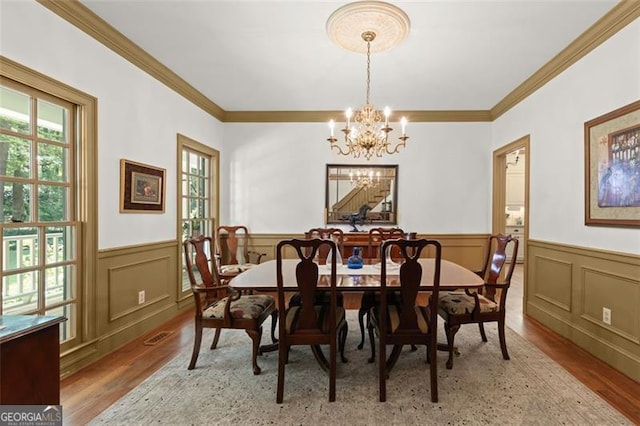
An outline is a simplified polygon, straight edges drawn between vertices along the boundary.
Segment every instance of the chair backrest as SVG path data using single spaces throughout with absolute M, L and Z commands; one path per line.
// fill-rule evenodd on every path
M 435 264 L 429 306 L 437 306 L 439 294 L 441 262 L 441 246 L 438 241 L 425 239 L 397 239 L 385 241 L 380 248 L 382 253 L 396 246 L 402 257 L 399 273 L 400 283 L 401 306 L 399 310 L 399 323 L 393 334 L 400 335 L 414 336 L 421 333 L 417 315 L 415 309 L 416 301 L 422 281 L 422 266 L 418 261 L 422 252 L 425 247 L 433 247 L 435 254 L 434 260 Z M 387 266 L 384 261 L 381 265 L 381 291 L 380 298 L 381 306 L 387 306 L 389 292 L 398 292 L 398 287 L 387 287 Z M 386 309 L 380 309 L 380 332 L 389 335 L 391 331 L 387 326 Z M 429 321 L 431 330 L 436 330 L 438 309 L 429 309 Z M 394 275 L 399 274 L 395 271 Z
M 202 287 L 213 288 L 222 286 L 221 280 L 219 279 L 215 256 L 213 254 L 214 245 L 212 237 L 200 235 L 183 241 L 183 247 L 185 262 L 185 266 L 190 282 L 196 304 L 197 312 L 201 311 L 203 307 L 212 303 L 221 295 L 216 296 L 208 293 L 206 297 L 201 293 L 194 291 L 198 287 Z
M 390 239 L 404 239 L 406 235 L 404 229 L 397 227 L 391 227 L 387 228 L 381 227 L 378 227 L 369 229 L 368 249 L 370 258 L 375 260 L 380 252 L 379 247 L 381 247 L 383 242 Z M 392 258 L 396 259 L 398 256 L 397 250 L 393 249 Z
M 249 232 L 247 227 L 243 225 L 233 226 L 228 226 L 222 225 L 217 227 L 216 231 L 217 239 L 217 253 L 220 258 L 220 264 L 225 265 L 244 264 L 249 262 L 248 253 Z
M 331 240 L 315 238 L 311 239 L 293 239 L 280 241 L 277 246 L 276 255 L 278 298 L 278 306 L 285 307 L 285 292 L 296 291 L 300 292 L 301 302 L 296 325 L 289 334 L 290 336 L 297 335 L 308 335 L 309 339 L 323 335 L 330 336 L 330 341 L 335 341 L 336 333 L 336 313 L 337 301 L 336 278 L 336 244 Z M 285 288 L 282 267 L 286 247 L 293 248 L 297 256 L 297 262 L 295 277 L 297 286 L 295 290 L 290 287 Z M 327 251 L 332 251 L 331 274 L 327 277 L 323 276 L 322 280 L 328 279 L 328 284 L 319 288 L 319 266 L 313 261 L 318 250 L 323 246 L 327 246 Z M 320 291 L 326 291 L 330 292 L 329 314 L 327 318 L 329 322 L 323 325 L 319 322 L 322 316 L 320 311 L 315 308 L 316 294 Z M 281 309 L 280 333 L 282 337 L 285 332 L 284 309 Z
M 519 240 L 509 235 L 497 234 L 490 236 L 487 243 L 486 256 L 482 270 L 478 274 L 484 279 L 486 283 L 493 284 L 497 284 L 505 265 L 508 262 L 509 265 L 503 280 L 500 282 L 509 284 L 515 269 Z M 495 288 L 491 287 L 484 288 L 483 295 L 495 301 Z M 513 246 L 511 253 L 511 259 L 507 261 L 507 250 L 509 245 Z
M 344 232 L 339 228 L 312 228 L 305 233 L 305 238 L 308 239 L 316 238 L 332 240 L 336 243 L 339 254 L 344 254 L 344 248 L 343 244 L 344 238 Z M 324 264 L 328 255 L 330 250 L 328 246 L 323 245 L 318 248 L 318 260 L 320 264 Z M 307 253 L 309 252 L 310 248 L 307 248 Z

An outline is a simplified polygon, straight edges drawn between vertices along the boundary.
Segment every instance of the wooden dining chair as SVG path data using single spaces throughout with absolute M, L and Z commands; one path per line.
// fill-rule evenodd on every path
M 277 403 L 283 403 L 285 372 L 285 365 L 288 360 L 290 347 L 296 345 L 309 345 L 322 368 L 329 372 L 329 402 L 336 401 L 336 364 L 337 350 L 340 350 L 342 361 L 346 362 L 344 355 L 344 348 L 348 331 L 344 308 L 337 306 L 336 269 L 336 245 L 332 240 L 313 239 L 293 239 L 280 241 L 277 246 L 276 262 L 278 295 L 279 306 L 285 306 L 285 292 L 291 289 L 284 286 L 282 263 L 285 249 L 294 248 L 298 260 L 295 277 L 297 289 L 301 296 L 301 304 L 280 310 L 279 321 L 279 346 L 277 392 Z M 319 267 L 313 260 L 317 252 L 325 244 L 332 252 L 331 272 L 329 276 L 324 276 L 320 278 L 326 285 L 319 287 Z M 329 305 L 316 305 L 317 294 L 320 290 L 329 292 Z M 320 345 L 329 345 L 329 360 L 323 355 Z
M 261 370 L 257 363 L 262 332 L 262 324 L 270 315 L 272 319 L 271 332 L 272 341 L 276 343 L 275 330 L 277 318 L 277 312 L 275 300 L 272 296 L 264 295 L 242 295 L 224 283 L 220 279 L 213 254 L 214 243 L 211 237 L 202 235 L 184 241 L 183 246 L 185 265 L 188 274 L 195 303 L 195 335 L 192 355 L 188 370 L 194 369 L 198 358 L 204 328 L 215 328 L 215 335 L 210 349 L 215 349 L 222 329 L 244 329 L 253 341 L 252 363 L 254 375 L 260 374 Z
M 260 253 L 255 251 L 249 250 L 249 245 L 250 235 L 247 227 L 243 225 L 232 226 L 226 225 L 217 226 L 216 233 L 217 252 L 219 263 L 219 274 L 223 280 L 229 280 L 240 273 L 261 262 L 266 253 Z
M 403 229 L 396 227 L 387 228 L 381 227 L 377 227 L 369 230 L 368 241 L 368 250 L 369 256 L 372 262 L 380 259 L 384 259 L 384 256 L 380 257 L 380 247 L 384 241 L 391 239 L 405 238 L 406 235 Z M 359 349 L 363 349 L 365 338 L 365 315 L 368 315 L 370 308 L 379 303 L 379 296 L 376 292 L 370 291 L 365 291 L 362 296 L 360 307 L 358 313 L 358 318 L 361 335 L 361 340 L 357 347 Z M 398 254 L 394 251 L 393 255 L 397 258 Z M 390 296 L 391 301 L 396 296 Z M 415 232 L 412 237 L 415 239 Z M 366 322 L 368 323 L 368 317 Z
M 371 360 L 375 359 L 374 330 L 378 330 L 379 340 L 379 395 L 381 403 L 386 400 L 386 379 L 401 354 L 403 345 L 425 345 L 427 350 L 427 360 L 429 364 L 431 402 L 438 402 L 437 375 L 437 303 L 439 295 L 441 262 L 441 245 L 437 240 L 417 239 L 399 239 L 385 241 L 380 249 L 382 254 L 393 248 L 397 248 L 402 260 L 399 270 L 400 288 L 387 286 L 387 266 L 385 261 L 381 265 L 381 288 L 379 304 L 371 308 L 371 312 L 368 328 L 372 350 Z M 419 306 L 416 301 L 422 284 L 422 266 L 418 261 L 422 252 L 427 246 L 435 250 L 435 266 L 428 306 Z M 396 299 L 391 304 L 390 297 L 393 292 L 399 292 L 401 296 L 400 301 Z M 393 349 L 388 359 L 386 357 L 386 345 L 393 345 Z
M 342 229 L 338 228 L 311 228 L 309 231 L 305 232 L 305 239 L 311 239 L 315 238 L 324 239 L 329 239 L 335 242 L 337 247 L 337 256 L 341 256 L 344 252 L 344 233 Z M 325 265 L 327 258 L 331 253 L 330 248 L 326 245 L 321 245 L 313 258 L 320 265 Z M 324 291 L 319 291 L 317 294 L 316 304 L 328 304 L 329 302 L 328 292 Z M 296 292 L 289 298 L 289 306 L 299 305 L 301 302 L 300 293 Z M 338 306 L 343 306 L 343 297 L 342 293 L 338 293 Z M 311 248 L 309 246 L 306 251 L 307 256 L 310 252 Z
M 342 229 L 338 228 L 312 228 L 304 234 L 306 239 L 316 238 L 325 239 L 331 239 L 336 243 L 338 252 L 340 255 L 344 255 L 344 233 Z M 318 263 L 321 264 L 326 264 L 327 257 L 330 253 L 328 246 L 321 246 L 318 251 L 317 255 Z
M 497 322 L 499 338 L 503 359 L 509 360 L 505 336 L 506 299 L 515 266 L 519 240 L 509 235 L 497 234 L 489 237 L 487 245 L 485 262 L 482 269 L 475 272 L 485 280 L 484 286 L 476 291 L 467 290 L 463 291 L 445 292 L 440 294 L 438 311 L 444 320 L 444 326 L 447 338 L 449 356 L 446 365 L 449 370 L 453 367 L 454 338 L 461 325 L 471 323 L 478 323 L 481 336 L 483 342 L 488 342 L 483 325 L 487 322 Z M 512 245 L 511 259 L 507 261 L 508 244 Z M 504 266 L 508 262 L 508 269 L 503 279 L 500 279 Z

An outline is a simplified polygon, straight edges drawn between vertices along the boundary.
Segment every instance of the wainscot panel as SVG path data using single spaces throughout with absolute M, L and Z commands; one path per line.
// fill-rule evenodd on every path
M 97 334 L 92 340 L 77 348 L 61 355 L 61 375 L 64 377 L 95 361 L 132 340 L 144 335 L 179 313 L 176 301 L 179 260 L 178 241 L 167 241 L 105 250 L 98 252 L 97 277 L 95 292 L 95 318 Z M 138 304 L 138 295 L 140 291 L 145 291 L 145 302 Z M 192 308 L 192 304 L 188 304 L 185 309 Z
M 460 264 L 473 270 L 477 270 L 481 269 L 484 258 L 488 234 L 418 234 L 417 238 L 426 238 L 439 240 L 443 247 L 443 258 Z M 263 261 L 275 258 L 275 252 L 278 242 L 285 239 L 298 238 L 304 238 L 304 233 L 299 234 L 253 234 L 249 244 L 251 250 L 266 254 Z M 423 253 L 423 257 L 432 257 L 433 253 L 427 251 Z M 287 257 L 294 257 L 294 252 L 292 251 Z
M 526 298 L 527 314 L 544 324 L 636 381 L 640 381 L 640 255 L 620 253 L 534 240 L 529 240 L 527 249 Z M 603 307 L 610 310 L 610 324 L 604 322 Z

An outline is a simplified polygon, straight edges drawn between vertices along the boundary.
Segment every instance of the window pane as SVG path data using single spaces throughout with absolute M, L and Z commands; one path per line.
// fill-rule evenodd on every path
M 76 331 L 76 304 L 68 304 L 63 306 L 52 309 L 45 312 L 46 315 L 64 316 L 68 319 L 60 324 L 60 343 L 71 339 L 76 336 L 75 329 Z
M 67 159 L 68 149 L 55 145 L 43 143 L 38 143 L 38 150 L 37 160 L 38 164 L 38 178 L 41 180 L 61 182 L 65 182 L 68 180 L 67 171 Z
M 190 197 L 189 202 L 189 213 L 188 218 L 192 219 L 198 217 L 198 200 Z
M 197 180 L 197 191 L 199 196 L 202 196 L 200 197 L 206 196 L 206 186 L 205 182 L 206 182 L 205 178 L 201 178 Z
M 15 132 L 26 134 L 30 134 L 30 96 L 13 90 L 6 87 L 0 87 L 0 128 L 9 130 Z
M 181 241 L 185 241 L 190 235 L 190 222 L 187 220 L 183 220 L 182 223 L 182 237 Z
M 182 177 L 182 196 L 185 197 L 189 196 L 190 192 L 189 191 L 188 179 L 189 179 L 188 175 L 183 174 Z
M 192 196 L 196 196 L 200 195 L 199 188 L 199 182 L 201 179 L 196 176 L 192 175 L 193 176 L 189 176 L 189 191 L 186 195 Z
M 5 228 L 3 231 L 3 272 L 6 272 L 35 266 L 38 262 L 38 236 L 36 228 Z
M 68 188 L 58 186 L 46 185 L 39 185 L 38 190 L 38 220 L 42 222 L 47 222 L 68 220 L 67 212 Z
M 31 222 L 31 196 L 33 185 L 21 183 L 2 181 L 3 197 L 3 218 L 4 222 Z
M 202 235 L 204 231 L 204 221 L 203 221 L 197 220 L 199 221 L 192 221 L 192 234 L 193 236 Z
M 37 131 L 38 137 L 59 142 L 67 142 L 67 125 L 66 121 L 67 113 L 66 109 L 54 104 L 42 100 L 38 100 L 37 105 Z
M 184 197 L 182 199 L 182 218 L 184 219 L 188 219 L 190 218 L 189 211 L 189 199 Z
M 64 227 L 45 227 L 46 249 L 45 264 L 50 264 L 76 260 L 74 251 L 75 245 L 75 227 L 71 226 Z
M 4 315 L 28 313 L 37 309 L 38 299 L 37 285 L 38 281 L 38 271 L 31 271 L 12 275 L 4 276 L 2 282 L 2 292 L 3 296 L 2 303 L 2 314 Z
M 190 153 L 189 160 L 189 167 L 188 172 L 196 175 L 201 174 L 200 164 L 200 158 L 197 154 L 193 153 Z
M 46 306 L 48 306 L 71 300 L 75 298 L 75 269 L 73 265 L 45 268 L 45 300 Z
M 203 199 L 199 199 L 198 202 L 198 213 L 197 217 L 200 218 L 205 218 L 206 216 L 205 204 L 205 200 Z
M 29 140 L 4 134 L 0 134 L 0 153 L 6 157 L 6 165 L 4 168 L 0 167 L 0 174 L 5 176 L 12 177 L 28 178 L 31 177 L 31 146 Z
M 189 153 L 183 149 L 181 157 L 182 159 L 182 165 L 181 169 L 183 172 L 187 172 L 189 170 L 188 165 L 189 157 Z

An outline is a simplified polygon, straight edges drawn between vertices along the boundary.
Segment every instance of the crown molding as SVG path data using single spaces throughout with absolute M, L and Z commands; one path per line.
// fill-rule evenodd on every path
M 239 123 L 244 122 L 264 123 L 265 122 L 327 122 L 333 117 L 340 117 L 344 115 L 344 111 L 226 111 L 222 121 Z M 474 122 L 491 121 L 491 115 L 489 110 L 454 110 L 448 111 L 394 111 L 394 116 L 405 116 L 411 122 Z
M 579 60 L 640 16 L 640 0 L 622 0 L 600 19 L 584 32 L 575 40 L 510 93 L 491 109 L 491 119 L 494 120 L 512 108 Z
M 81 30 L 184 97 L 195 105 L 222 122 L 327 122 L 331 116 L 341 115 L 343 111 L 225 111 L 164 65 L 123 35 L 77 0 L 36 0 L 42 5 Z M 413 122 L 466 122 L 493 121 L 512 108 L 626 26 L 640 16 L 640 0 L 622 0 L 580 36 L 499 102 L 490 110 L 414 111 L 397 111 Z
M 35 0 L 54 13 L 78 28 L 133 64 L 170 88 L 212 116 L 220 120 L 224 114 L 224 110 L 167 67 L 130 40 L 77 0 L 66 0 L 62 1 L 50 0 Z

